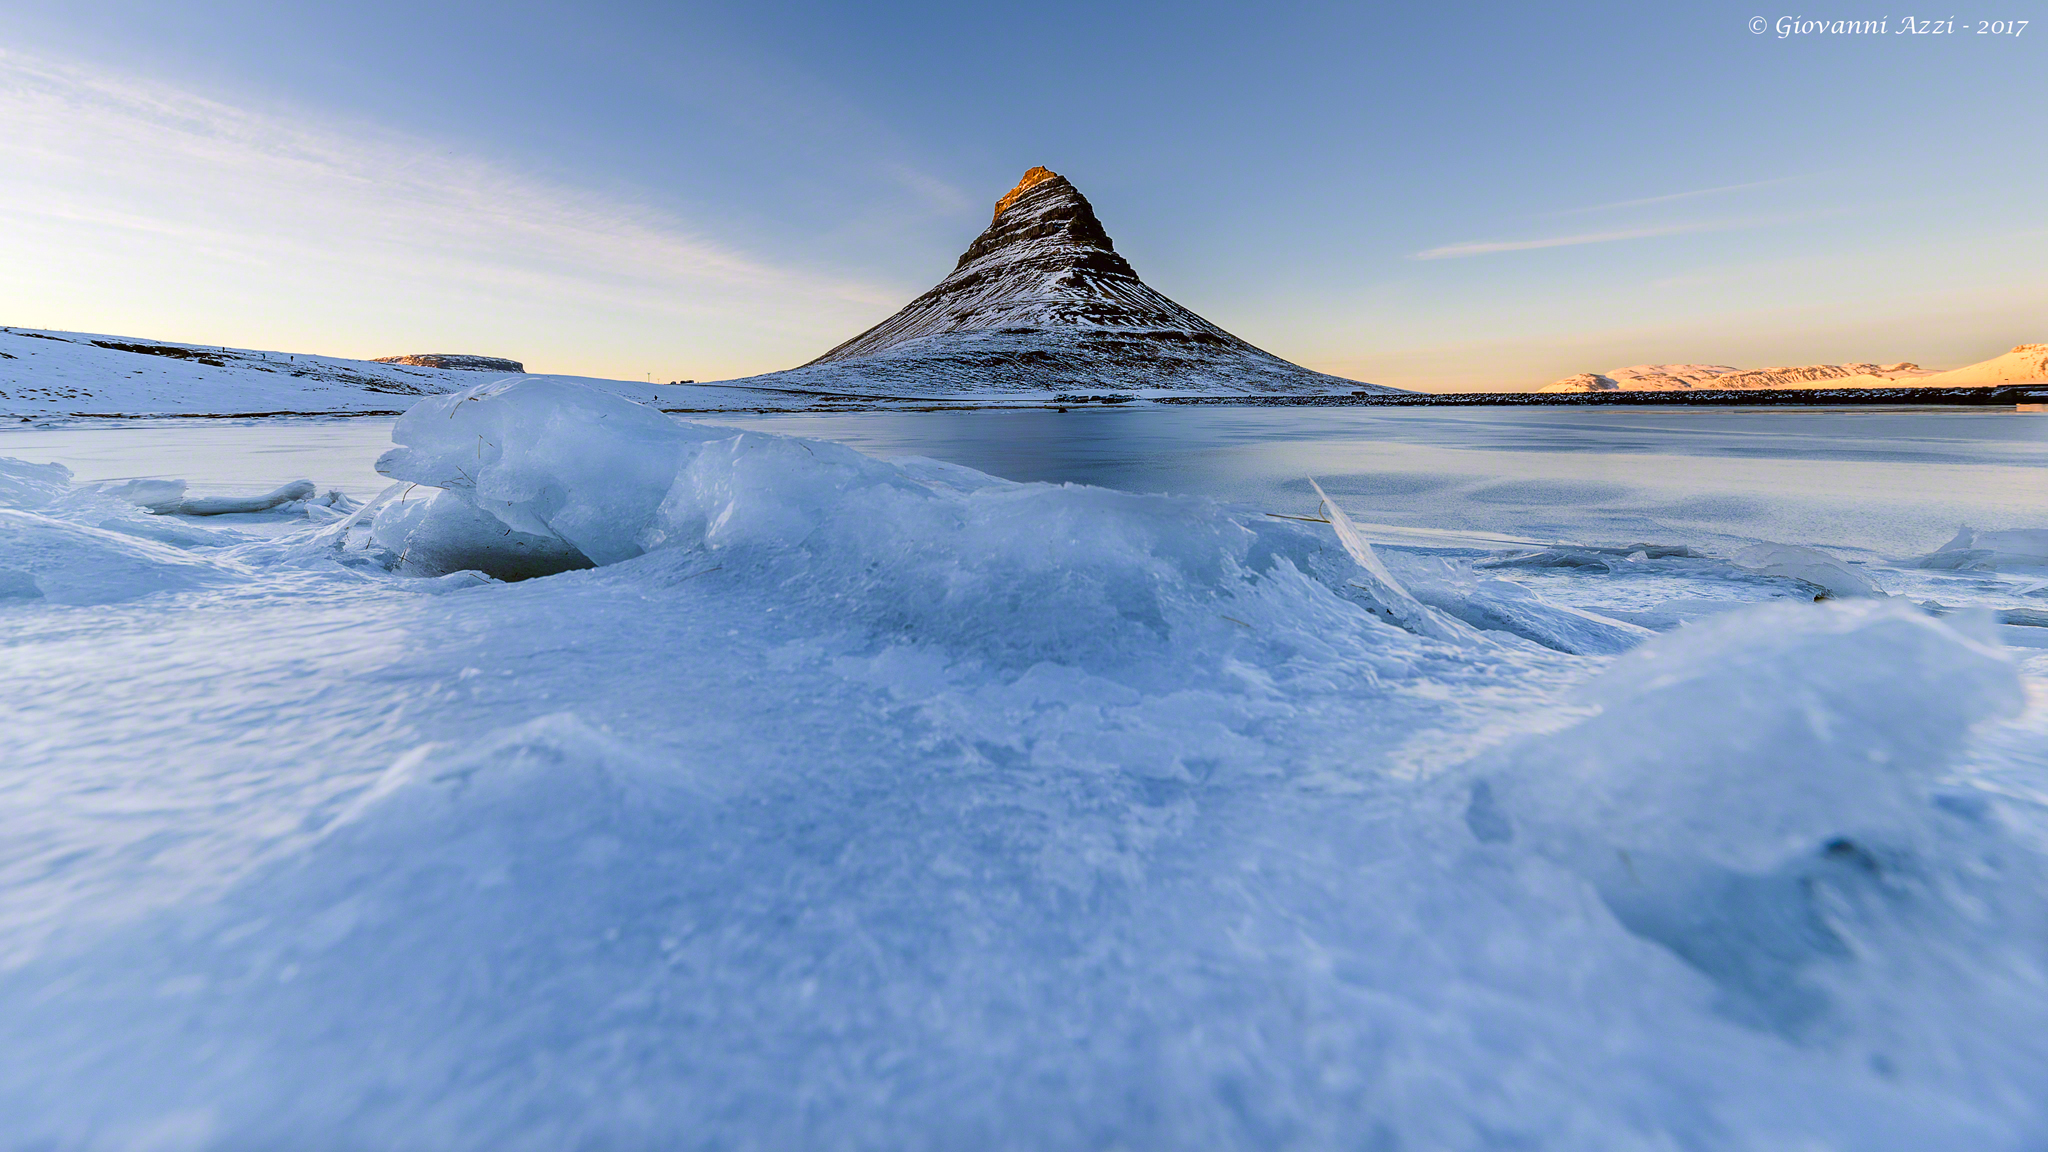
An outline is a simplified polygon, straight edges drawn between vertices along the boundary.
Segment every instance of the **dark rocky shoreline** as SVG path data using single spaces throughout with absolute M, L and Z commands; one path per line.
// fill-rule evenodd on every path
M 2048 402 L 2048 383 L 2012 385 L 1941 388 L 1875 388 L 1746 390 L 1612 391 L 1577 393 L 1358 393 L 1344 395 L 1172 397 L 1154 399 L 1154 403 L 1307 406 L 1574 406 L 1597 405 L 1668 406 L 1859 406 L 1872 405 L 2005 406 Z
M 1987 407 L 2048 404 L 2048 383 L 1981 387 L 1865 389 L 1714 390 L 1572 393 L 1433 393 L 1144 397 L 1115 394 L 1064 394 L 1036 403 L 1012 397 L 943 397 L 875 396 L 783 390 L 790 404 L 711 409 L 660 407 L 672 414 L 715 416 L 722 412 L 784 413 L 812 411 L 954 411 L 987 408 L 1055 408 L 1059 410 L 1150 405 L 1334 407 L 1627 406 L 1742 406 L 1759 407 L 1960 406 Z M 401 410 L 351 411 L 262 411 L 202 413 L 57 413 L 40 419 L 224 419 L 338 417 L 389 417 L 401 415 Z M 39 419 L 22 415 L 24 424 Z

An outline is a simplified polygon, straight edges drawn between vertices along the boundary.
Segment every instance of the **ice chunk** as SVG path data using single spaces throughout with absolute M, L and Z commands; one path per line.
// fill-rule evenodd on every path
M 836 444 L 746 433 L 695 429 L 702 436 L 641 536 L 646 547 L 798 549 L 814 538 L 842 540 L 848 529 L 859 532 L 861 518 L 902 531 L 901 542 L 926 527 L 943 529 L 959 523 L 950 512 L 962 507 L 961 494 L 915 481 L 902 470 Z M 1000 489 L 983 489 L 983 496 L 994 496 Z
M 0 584 L 14 596 L 39 596 L 57 604 L 94 605 L 123 601 L 156 592 L 190 587 L 209 582 L 222 574 L 217 566 L 157 542 L 26 511 L 0 508 Z
M 312 481 L 302 479 L 282 486 L 265 495 L 250 497 L 210 497 L 185 499 L 161 510 L 196 516 L 253 513 L 268 511 L 289 503 L 312 500 L 316 497 L 317 489 Z
M 16 458 L 0 457 L 0 506 L 24 509 L 39 509 L 70 491 L 72 473 L 61 464 L 33 464 Z
M 1818 549 L 1774 543 L 1761 543 L 1742 550 L 1733 559 L 1737 566 L 1756 574 L 1795 580 L 1818 589 L 1827 596 L 1838 598 L 1879 597 L 1885 595 L 1871 579 Z
M 1487 579 L 1474 583 L 1412 582 L 1415 598 L 1479 629 L 1510 632 L 1556 650 L 1583 655 L 1610 655 L 1629 649 L 1656 634 L 1650 629 L 1577 608 L 1551 604 L 1523 586 L 1504 579 Z
M 2048 529 L 2025 529 L 1980 531 L 1965 527 L 1950 541 L 1935 552 L 1901 561 L 1902 566 L 1932 569 L 1963 570 L 1994 570 L 2018 567 L 2048 567 Z
M 175 512 L 183 501 L 187 485 L 183 480 L 150 479 L 134 479 L 124 481 L 99 483 L 90 486 L 85 490 L 160 513 Z
M 1388 571 L 1344 511 L 1332 501 L 1312 478 L 1309 482 L 1319 499 L 1320 506 L 1344 549 L 1363 571 L 1364 579 L 1358 584 L 1375 602 L 1381 615 L 1397 625 L 1417 634 L 1455 642 L 1470 642 L 1473 634 L 1457 622 L 1437 614 L 1407 591 Z
M 1663 601 L 1644 609 L 1633 610 L 1608 608 L 1605 615 L 1657 632 L 1668 631 L 1700 618 L 1741 610 L 1757 601 L 1720 599 L 1681 598 Z
M 273 511 L 294 504 L 336 512 L 354 511 L 357 504 L 339 490 L 321 494 L 311 480 L 296 480 L 258 497 L 187 497 L 188 482 L 178 479 L 140 478 L 73 485 L 70 471 L 58 464 L 37 465 L 0 457 L 0 506 L 42 510 L 56 506 L 66 509 L 107 511 L 127 505 L 154 513 L 205 516 Z M 156 535 L 155 531 L 118 520 L 102 525 L 134 534 Z
M 1814 964 L 1845 962 L 1853 953 L 1839 926 L 1852 913 L 1866 934 L 1911 939 L 1931 929 L 1898 923 L 1885 889 L 1905 850 L 1932 837 L 1932 785 L 1975 722 L 2019 711 L 2023 698 L 2016 670 L 2002 654 L 1897 601 L 1863 601 L 1820 605 L 1775 603 L 1688 626 L 1624 657 L 1589 690 L 1600 714 L 1505 754 L 1470 789 L 1465 825 L 1482 844 L 1517 844 L 1559 861 L 1588 880 L 1624 927 L 1667 948 L 1716 982 L 1736 1019 L 1789 1034 L 1801 1034 L 1831 1008 L 1827 990 L 1802 978 Z
M 394 435 L 408 443 L 381 462 L 391 476 L 450 485 L 421 507 L 424 490 L 380 499 L 363 534 L 354 527 L 337 536 L 410 572 L 474 569 L 506 579 L 588 561 L 604 565 L 662 553 L 671 580 L 695 579 L 707 573 L 834 606 L 835 620 L 887 636 L 954 645 L 996 662 L 1127 660 L 1168 640 L 1180 620 L 1204 630 L 1247 616 L 1222 605 L 1264 577 L 1310 579 L 1317 602 L 1294 610 L 1342 612 L 1360 606 L 1439 638 L 1475 639 L 1465 626 L 1428 610 L 1399 587 L 1356 537 L 1342 550 L 1308 528 L 1259 518 L 1254 528 L 1203 499 L 1148 497 L 1075 486 L 1016 484 L 923 463 L 903 468 L 830 443 L 682 424 L 627 401 L 556 380 L 525 379 L 424 402 L 400 421 Z
M 1884 601 L 1834 605 L 1768 604 L 1694 623 L 1626 655 L 1587 690 L 1601 713 L 1519 751 L 1515 765 L 1491 786 L 1507 808 L 1596 858 L 1615 849 L 1685 858 L 1737 871 L 1762 872 L 1839 836 L 1912 824 L 1926 807 L 1921 793 L 1974 722 L 2016 711 L 2023 700 L 2017 675 L 2006 656 L 1903 603 Z
M 521 532 L 477 507 L 464 492 L 416 489 L 409 499 L 392 499 L 374 516 L 369 540 L 388 554 L 393 568 L 406 575 L 439 576 L 468 570 L 486 572 L 502 580 L 519 580 L 593 566 L 580 551 L 555 536 Z
M 830 504 L 852 476 L 930 495 L 929 489 L 844 447 L 684 424 L 630 401 L 558 381 L 528 378 L 483 385 L 416 405 L 393 429 L 399 447 L 381 457 L 378 469 L 393 478 L 443 488 L 432 500 L 388 501 L 375 513 L 375 540 L 428 572 L 473 568 L 509 579 L 625 560 L 664 547 L 725 547 L 743 543 L 797 544 L 831 513 Z
M 678 423 L 657 411 L 595 390 L 538 378 L 511 378 L 420 401 L 393 427 L 393 439 L 400 445 L 381 456 L 376 468 L 391 478 L 458 492 L 483 511 L 526 536 L 556 539 L 599 565 L 614 563 L 643 553 L 642 534 L 674 482 L 687 447 L 720 433 Z
M 1688 546 L 1652 544 L 1637 542 L 1622 546 L 1558 545 L 1491 558 L 1478 562 L 1475 566 L 1481 568 L 1562 568 L 1595 569 L 1608 572 L 1624 570 L 1627 566 L 1655 560 L 1708 559 L 1704 554 Z

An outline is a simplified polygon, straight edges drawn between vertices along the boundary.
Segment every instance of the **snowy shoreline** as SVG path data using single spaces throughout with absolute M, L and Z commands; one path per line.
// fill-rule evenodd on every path
M 23 421 L 178 419 L 238 420 L 295 417 L 400 416 L 422 397 L 441 395 L 488 380 L 529 378 L 501 373 L 146 341 L 84 334 L 0 328 L 0 416 Z M 1079 378 L 1061 390 L 958 386 L 906 395 L 787 388 L 751 383 L 664 384 L 531 374 L 531 378 L 573 382 L 674 414 L 972 410 L 1008 408 L 1059 409 L 1159 405 L 1319 407 L 1642 405 L 1737 406 L 2014 405 L 2048 402 L 2048 385 L 1923 388 L 1640 391 L 1464 393 L 1406 393 L 1385 389 L 1345 390 L 1334 385 L 1320 392 L 1204 392 L 1131 386 L 1140 375 L 1116 383 Z M 806 380 L 832 384 L 833 364 L 802 369 Z M 788 373 L 752 378 L 761 381 L 781 380 Z
M 2048 403 L 2048 385 L 2013 385 L 1961 388 L 1807 389 L 1778 392 L 1693 390 L 1680 392 L 1538 393 L 1413 393 L 1409 394 L 1208 396 L 1087 394 L 1028 400 L 1011 396 L 969 397 L 857 397 L 793 393 L 787 404 L 744 403 L 699 407 L 662 404 L 658 395 L 647 406 L 671 415 L 782 414 L 850 412 L 930 412 L 1023 409 L 1057 410 L 1158 405 L 1225 407 L 1580 407 L 1584 406 L 1857 408 L 1862 407 L 2005 407 Z M 230 420 L 297 418 L 399 417 L 406 409 L 346 409 L 233 412 L 70 412 L 18 417 L 22 421 L 195 419 Z

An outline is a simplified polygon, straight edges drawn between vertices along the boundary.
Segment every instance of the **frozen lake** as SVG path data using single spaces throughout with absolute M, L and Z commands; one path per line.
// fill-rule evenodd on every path
M 1961 528 L 2031 524 L 2048 502 L 2048 416 L 1981 409 L 1528 409 L 1310 409 L 1205 407 L 792 415 L 706 418 L 704 422 L 836 441 L 883 458 L 926 455 L 1013 480 L 1085 483 L 1129 491 L 1198 494 L 1275 511 L 1312 512 L 1311 475 L 1362 522 L 1550 540 L 1772 539 L 1875 552 L 1931 551 Z M 187 479 L 197 490 L 245 493 L 304 477 L 366 499 L 389 483 L 370 467 L 390 443 L 391 418 L 231 421 L 163 420 L 0 428 L 0 455 L 66 463 L 81 480 L 145 476 Z
M 1325 1149 L 2040 1149 L 2048 1135 L 2048 419 L 1977 410 L 1157 409 L 759 416 L 712 432 L 555 380 L 422 401 L 384 478 L 391 419 L 80 423 L 0 432 L 0 1149 Z M 185 498 L 263 493 L 302 477 L 341 493 L 215 516 Z M 1312 477 L 1341 509 L 1321 518 Z

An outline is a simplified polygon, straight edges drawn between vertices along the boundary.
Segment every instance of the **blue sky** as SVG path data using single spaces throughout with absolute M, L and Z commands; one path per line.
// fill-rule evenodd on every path
M 1076 181 L 1147 282 L 1258 344 L 1322 370 L 1413 388 L 1512 387 L 1642 361 L 1707 361 L 1744 366 L 1863 359 L 1957 366 L 2048 335 L 2046 21 L 2015 38 L 1974 35 L 1976 19 L 2033 19 L 2027 3 L 1964 13 L 1948 36 L 1755 36 L 1751 17 L 1903 19 L 1906 13 L 1707 4 L 1686 6 L 1031 5 L 483 5 L 73 2 L 0 9 L 0 322 L 352 355 L 447 349 L 519 356 L 539 370 L 702 380 L 798 364 L 873 322 L 943 275 L 1023 168 L 1044 163 Z

